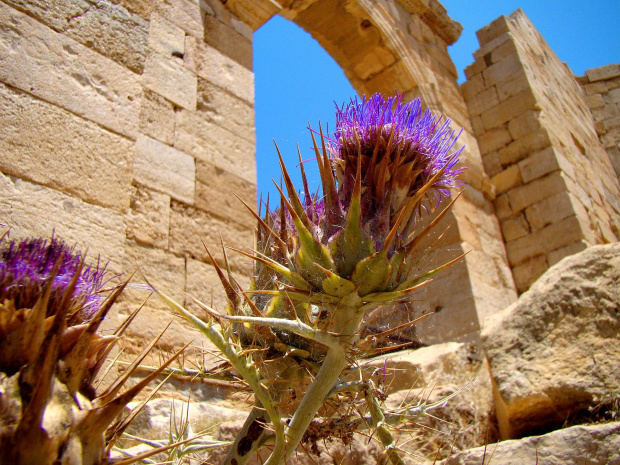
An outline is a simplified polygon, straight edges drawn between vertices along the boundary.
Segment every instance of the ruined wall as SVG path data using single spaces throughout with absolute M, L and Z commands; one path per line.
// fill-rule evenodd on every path
M 224 9 L 217 0 L 199 5 L 187 0 L 127 2 L 79 0 L 39 2 L 9 0 L 0 2 L 0 223 L 11 226 L 11 237 L 55 234 L 88 250 L 90 256 L 110 260 L 108 268 L 114 272 L 132 273 L 140 265 L 140 271 L 183 303 L 186 291 L 219 305 L 225 301 L 200 239 L 212 245 L 212 253 L 221 261 L 220 236 L 240 247 L 252 247 L 254 225 L 245 209 L 232 195 L 233 190 L 251 206 L 255 203 L 256 182 L 251 29 Z M 152 298 L 125 342 L 126 349 L 133 352 L 162 329 L 171 317 L 158 300 Z M 204 342 L 196 332 L 176 321 L 159 346 L 165 350 L 194 338 L 197 346 Z M 136 289 L 126 294 L 120 313 L 126 313 L 149 295 Z M 246 283 L 250 267 L 246 260 L 231 256 L 232 266 Z
M 618 176 L 620 176 L 620 64 L 611 64 L 602 67 L 586 70 L 586 76 L 576 78 L 585 93 L 585 99 L 595 121 L 595 128 L 601 142 L 607 153 Z
M 444 223 L 451 226 L 439 254 L 448 258 L 470 251 L 466 258 L 429 288 L 422 304 L 415 302 L 415 312 L 442 312 L 437 318 L 427 318 L 418 329 L 425 342 L 475 338 L 483 317 L 509 304 L 517 297 L 493 205 L 494 189 L 484 171 L 478 146 L 446 47 L 460 34 L 460 26 L 452 21 L 439 3 L 421 0 L 345 1 L 309 0 L 277 3 L 261 0 L 161 0 L 84 0 L 54 1 L 0 0 L 0 125 L 0 222 L 12 226 L 12 237 L 56 234 L 110 260 L 110 270 L 129 273 L 139 265 L 144 273 L 179 300 L 185 300 L 185 290 L 221 307 L 223 297 L 201 241 L 210 244 L 218 262 L 223 258 L 218 244 L 220 233 L 228 243 L 247 248 L 252 245 L 252 220 L 232 195 L 234 191 L 251 205 L 255 203 L 254 117 L 253 108 L 252 33 L 274 14 L 281 14 L 310 32 L 341 66 L 359 93 L 404 91 L 407 99 L 420 96 L 426 106 L 453 119 L 455 128 L 462 128 L 467 188 Z M 159 330 L 169 318 L 154 299 L 126 345 L 132 350 Z M 165 349 L 197 335 L 178 324 L 161 345 Z M 251 266 L 246 259 L 230 253 L 232 269 L 247 277 Z M 136 290 L 126 298 L 124 313 L 147 295 Z
M 594 129 L 594 122 L 580 88 L 569 69 L 559 60 L 521 10 L 517 10 L 508 17 L 501 17 L 477 32 L 481 47 L 474 55 L 476 61 L 465 70 L 467 80 L 462 87 L 485 166 L 498 195 L 495 201 L 497 215 L 500 221 L 510 264 L 517 288 L 522 293 L 549 267 L 561 259 L 590 245 L 617 241 L 620 234 L 620 189 L 616 175 Z

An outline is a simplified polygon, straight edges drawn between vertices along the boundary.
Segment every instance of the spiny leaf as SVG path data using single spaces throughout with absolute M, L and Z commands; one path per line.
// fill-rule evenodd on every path
M 391 276 L 391 265 L 386 253 L 383 249 L 366 258 L 358 263 L 351 277 L 351 281 L 359 286 L 358 294 L 363 297 L 367 294 L 385 290 L 388 282 Z
M 373 253 L 373 245 L 370 235 L 362 228 L 361 183 L 361 157 L 357 157 L 357 172 L 353 191 L 347 215 L 344 229 L 338 232 L 330 241 L 329 248 L 334 261 L 337 265 L 338 271 L 340 276 L 348 277 L 352 274 L 356 264 Z
M 234 248 L 229 249 L 232 250 L 256 261 L 259 262 L 273 270 L 285 279 L 300 289 L 308 290 L 312 289 L 310 285 L 302 276 L 283 265 L 273 260 L 267 256 L 255 250 L 254 255 L 253 255 Z
M 355 291 L 356 287 L 354 283 L 328 270 L 317 265 L 314 265 L 326 275 L 326 277 L 322 282 L 322 290 L 328 295 L 340 298 L 350 293 Z

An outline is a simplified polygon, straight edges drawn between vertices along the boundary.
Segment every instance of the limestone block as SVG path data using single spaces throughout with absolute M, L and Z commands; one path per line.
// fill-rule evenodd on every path
M 498 151 L 498 156 L 501 164 L 504 166 L 519 162 L 532 153 L 540 151 L 550 146 L 551 142 L 548 131 L 544 128 L 542 128 L 518 139 L 509 144 Z
M 475 75 L 470 79 L 462 83 L 460 87 L 462 95 L 466 101 L 468 101 L 485 90 L 484 80 L 481 73 Z
M 601 138 L 601 142 L 604 148 L 607 149 L 615 146 L 620 140 L 620 126 L 614 126 L 609 129 Z
M 497 174 L 502 171 L 502 167 L 499 158 L 498 153 L 496 151 L 485 154 L 482 158 L 485 171 L 488 176 L 493 176 Z
M 140 135 L 136 143 L 136 153 L 134 163 L 133 176 L 135 181 L 148 187 L 165 193 L 176 199 L 191 205 L 194 201 L 195 167 L 194 159 L 189 155 L 148 137 Z
M 600 121 L 595 121 L 594 124 L 594 130 L 595 128 L 597 134 L 599 137 L 605 134 L 608 131 L 606 131 L 604 123 Z
M 482 59 L 476 59 L 476 61 L 464 69 L 464 73 L 467 79 L 470 80 L 476 75 L 482 72 L 486 67 L 486 62 Z
M 592 109 L 591 111 L 592 115 L 596 121 L 603 121 L 607 119 L 615 117 L 618 113 L 618 108 L 614 105 L 607 105 L 600 108 Z
M 255 120 L 254 108 L 245 101 L 232 95 L 221 88 L 202 78 L 198 78 L 198 111 L 205 113 L 209 120 L 254 144 L 256 140 L 254 120 Z
M 171 59 L 167 59 L 157 54 L 152 54 L 147 59 L 143 76 L 144 86 L 149 89 L 161 95 L 177 105 L 191 111 L 196 111 L 197 80 L 195 75 Z
M 0 69 L 0 81 L 25 91 L 121 134 L 136 138 L 142 88 L 139 76 L 122 66 L 66 36 L 55 32 L 33 19 L 0 2 L 0 24 L 11 24 L 0 37 L 0 58 L 2 62 Z
M 396 59 L 390 51 L 383 47 L 374 47 L 365 51 L 364 54 L 357 62 L 353 68 L 353 70 L 358 77 L 364 80 L 369 78 L 371 76 L 380 72 L 394 63 Z
M 498 219 L 502 220 L 514 214 L 514 213 L 510 204 L 510 200 L 507 192 L 506 194 L 498 195 L 495 200 L 494 205 L 495 203 L 496 212 Z
M 71 18 L 66 33 L 70 37 L 121 64 L 138 74 L 142 73 L 147 53 L 148 24 L 146 20 L 137 15 L 130 13 L 123 7 L 107 2 L 97 2 L 89 0 L 89 8 L 81 15 Z
M 558 222 L 551 224 L 524 237 L 511 241 L 506 244 L 507 255 L 510 263 L 514 266 L 518 265 L 531 258 L 538 256 L 580 240 L 584 238 L 583 226 L 576 216 L 570 216 Z
M 620 290 L 617 285 L 620 275 L 620 243 L 591 247 L 580 253 L 566 258 L 551 268 L 514 304 L 493 316 L 482 334 L 483 346 L 487 355 L 494 384 L 494 395 L 500 430 L 504 438 L 522 437 L 540 431 L 548 431 L 561 426 L 570 414 L 611 399 L 620 384 L 620 374 L 617 369 L 619 354 L 620 316 L 617 311 L 620 300 Z
M 528 110 L 536 109 L 536 99 L 529 88 L 516 94 L 497 105 L 487 110 L 481 114 L 483 124 L 486 130 L 503 125 L 504 124 Z
M 236 96 L 246 101 L 250 105 L 254 105 L 254 81 L 252 71 L 248 69 L 229 57 L 223 54 L 215 48 L 192 36 L 186 36 L 186 52 L 184 56 L 185 66 L 199 76 L 224 89 Z
M 173 104 L 156 93 L 145 88 L 143 95 L 142 104 L 140 112 L 140 124 L 139 126 L 141 133 L 169 145 L 173 145 L 174 139 L 175 113 Z
M 127 216 L 127 237 L 134 240 L 139 243 L 163 249 L 168 249 L 168 240 L 170 209 L 170 195 L 157 192 L 141 186 L 132 186 L 132 195 L 131 199 L 130 210 Z
M 620 103 L 620 88 L 616 88 L 614 89 L 609 91 L 606 95 L 604 102 L 608 104 Z M 590 108 L 594 108 L 592 107 L 590 106 Z
M 482 72 L 486 87 L 497 85 L 500 83 L 513 79 L 520 74 L 524 73 L 523 63 L 515 50 L 514 52 L 493 64 Z
M 525 215 L 533 231 L 540 229 L 552 223 L 558 222 L 567 217 L 576 214 L 573 204 L 576 200 L 570 196 L 568 192 L 560 192 L 532 205 L 525 209 Z
M 518 73 L 513 77 L 496 85 L 497 90 L 499 99 L 503 102 L 513 96 L 518 94 L 523 91 L 531 88 L 530 81 L 525 73 Z
M 203 347 L 207 349 L 213 349 L 213 346 L 205 336 L 184 320 L 174 316 L 170 307 L 165 306 L 157 295 L 152 295 L 128 328 L 119 342 L 118 347 L 123 350 L 123 359 L 130 361 L 139 353 L 172 322 L 158 342 L 142 364 L 148 366 L 158 366 L 161 362 L 163 353 L 171 353 L 179 349 L 187 343 L 191 343 L 184 353 L 184 357 L 188 366 L 195 367 L 189 360 L 202 362 Z M 122 301 L 115 306 L 118 314 L 114 317 L 120 323 L 146 299 L 149 294 L 144 292 L 138 295 L 136 290 L 131 290 L 127 293 L 135 293 L 136 299 L 132 301 Z
M 246 419 L 248 412 L 241 410 L 235 410 L 219 405 L 214 402 L 195 402 L 195 397 L 192 396 L 192 402 L 176 400 L 168 398 L 157 398 L 148 402 L 128 427 L 127 433 L 146 439 L 159 440 L 166 438 L 171 430 L 171 420 L 176 421 L 177 427 L 181 431 L 183 421 L 188 418 L 191 430 L 194 434 L 198 432 L 211 430 L 216 431 L 221 423 Z M 128 404 L 129 410 L 139 407 L 137 401 Z
M 142 72 L 146 55 L 146 44 L 148 32 L 148 23 L 140 16 L 130 13 L 122 6 L 107 2 L 97 2 L 90 0 L 72 0 L 60 2 L 33 2 L 25 0 L 12 0 L 6 3 L 15 5 L 19 8 L 29 12 L 36 19 L 82 44 L 123 65 L 138 74 Z
M 427 347 L 411 350 L 405 350 L 371 358 L 363 364 L 362 369 L 374 378 L 376 382 L 381 382 L 386 388 L 386 394 L 418 388 L 423 388 L 433 385 L 467 383 L 466 368 L 470 354 L 465 344 L 454 342 L 446 342 Z
M 585 89 L 586 95 L 598 94 L 602 93 L 606 93 L 608 89 L 605 82 L 594 82 L 596 83 L 586 84 L 583 88 Z
M 506 242 L 512 241 L 525 236 L 531 232 L 530 227 L 523 213 L 516 216 L 504 219 L 501 223 L 502 232 Z
M 518 165 L 525 183 L 529 183 L 533 180 L 550 173 L 560 168 L 560 165 L 558 160 L 561 156 L 552 146 L 545 149 L 534 153 L 527 158 L 519 162 Z
M 224 313 L 228 304 L 226 294 L 215 269 L 212 265 L 201 261 L 188 258 L 186 269 L 186 292 L 188 296 L 185 300 L 185 304 L 187 308 L 191 308 L 195 315 L 201 318 L 207 318 L 206 313 L 196 305 L 191 297 L 195 298 L 211 307 L 219 312 Z M 235 273 L 234 278 L 244 291 L 249 288 L 250 278 L 242 273 Z M 209 249 L 212 253 L 222 246 L 214 244 L 209 246 Z M 223 271 L 227 277 L 225 268 Z
M 508 18 L 501 16 L 476 32 L 477 37 L 479 42 L 481 46 L 483 46 L 492 40 L 509 31 L 510 30 L 508 22 Z
M 201 210 L 173 201 L 170 222 L 170 249 L 175 253 L 206 262 L 210 261 L 204 247 L 205 243 L 220 266 L 224 266 L 224 262 L 220 239 L 224 237 L 224 245 L 247 251 L 253 246 L 253 228 L 249 226 L 244 228 L 236 223 L 223 221 Z M 253 260 L 235 252 L 227 251 L 228 257 L 232 268 L 249 276 L 253 269 Z
M 122 211 L 128 208 L 129 202 L 133 156 L 133 142 L 98 125 L 51 104 L 34 98 L 30 95 L 10 88 L 0 83 L 0 128 L 0 153 L 0 168 L 3 172 L 72 194 L 88 202 Z
M 521 293 L 525 292 L 549 267 L 547 261 L 546 255 L 539 255 L 530 259 L 519 265 L 512 268 L 512 272 L 517 290 Z
M 599 108 L 605 105 L 605 101 L 603 99 L 602 95 L 598 94 L 594 94 L 586 96 L 585 100 L 588 107 L 592 109 Z
M 512 165 L 491 178 L 491 181 L 495 187 L 498 194 L 505 192 L 519 185 L 523 184 L 520 171 L 518 165 Z
M 540 111 L 533 110 L 529 110 L 518 116 L 509 122 L 508 128 L 513 139 L 517 140 L 519 138 L 538 130 L 541 126 L 540 117 Z
M 167 58 L 177 57 L 181 61 L 184 55 L 185 35 L 185 31 L 179 27 L 171 23 L 159 14 L 153 14 L 150 19 L 149 28 L 148 46 L 152 50 L 161 54 Z
M 516 55 L 518 51 L 515 42 L 512 40 L 507 40 L 509 36 L 508 34 L 503 34 L 500 36 L 493 40 L 498 42 L 497 47 L 493 49 L 490 53 L 490 59 L 491 63 L 496 63 L 512 55 Z
M 27 0 L 7 0 L 5 3 L 27 13 L 58 32 L 66 31 L 69 27 L 71 19 L 83 15 L 91 6 L 87 0 L 74 0 L 62 2 L 51 2 Z
M 478 137 L 478 145 L 482 155 L 484 155 L 490 152 L 498 150 L 513 140 L 510 133 L 506 127 L 502 127 L 498 128 L 495 128 L 485 133 Z
M 478 50 L 474 51 L 473 55 L 476 60 L 480 59 L 484 59 L 485 55 L 489 55 L 496 49 L 500 48 L 511 36 L 508 32 L 506 32 L 483 44 L 482 43 Z
M 586 71 L 586 75 L 591 83 L 593 82 L 610 79 L 620 76 L 620 64 L 611 64 L 604 66 L 587 70 Z
M 231 25 L 228 25 L 211 15 L 205 15 L 204 19 L 205 23 L 205 28 L 204 41 L 208 44 L 216 49 L 224 55 L 232 59 L 250 71 L 253 69 L 253 53 L 252 42 L 234 29 Z
M 186 285 L 185 278 L 186 274 L 185 259 L 167 251 L 130 241 L 126 241 L 124 249 L 125 253 L 125 261 L 123 265 L 123 272 L 128 275 L 134 271 L 139 270 L 132 280 L 133 283 L 142 283 L 146 285 L 146 281 L 143 280 L 142 275 L 155 287 L 180 303 L 184 302 L 185 296 L 184 292 Z M 128 292 L 124 292 L 120 300 L 138 305 L 150 294 L 148 288 L 134 285 Z M 152 308 L 165 309 L 169 308 L 163 300 L 154 295 L 149 301 L 148 306 Z M 170 320 L 171 313 L 163 312 L 165 318 L 158 320 L 166 322 Z M 140 329 L 138 324 L 136 329 Z
M 188 34 L 201 39 L 204 37 L 204 17 L 208 14 L 213 14 L 213 10 L 205 3 L 201 1 L 181 0 L 162 0 L 155 3 L 154 11 L 162 17 L 182 29 Z
M 409 71 L 402 61 L 396 61 L 393 65 L 373 76 L 369 79 L 365 81 L 365 91 L 368 95 L 372 92 L 379 92 L 385 95 L 391 95 L 394 93 L 394 89 L 411 89 L 414 85 Z
M 200 112 L 177 111 L 176 116 L 175 139 L 174 147 L 190 154 L 199 160 L 211 163 L 244 179 L 252 184 L 256 184 L 255 144 L 209 121 L 206 115 Z
M 498 99 L 496 88 L 492 86 L 483 91 L 471 98 L 466 101 L 470 116 L 477 116 L 499 104 L 499 97 Z
M 499 442 L 492 447 L 488 446 L 483 446 L 459 452 L 445 461 L 438 462 L 438 465 L 503 465 L 543 463 L 549 465 L 557 465 L 587 463 L 600 465 L 620 462 L 620 422 L 606 424 L 580 425 L 554 431 L 545 435 L 529 437 L 519 440 L 511 440 Z
M 11 238 L 37 237 L 50 237 L 53 232 L 59 237 L 71 244 L 78 244 L 82 250 L 88 249 L 89 258 L 101 257 L 102 264 L 110 260 L 108 269 L 117 273 L 123 270 L 125 231 L 124 218 L 122 214 L 113 210 L 87 203 L 68 195 L 46 187 L 18 179 L 12 179 L 0 173 L 0 222 L 11 227 Z
M 618 116 L 604 120 L 604 126 L 606 131 L 610 131 L 613 129 L 620 127 L 620 113 Z M 620 139 L 620 132 L 616 132 L 615 134 L 618 139 L 619 141 Z
M 585 241 L 581 240 L 568 245 L 552 251 L 547 254 L 547 261 L 549 267 L 554 265 L 564 258 L 568 256 L 576 254 L 586 249 L 589 245 Z
M 237 32 L 250 41 L 253 39 L 254 29 L 250 25 L 245 23 L 243 20 L 236 16 L 219 0 L 206 0 L 200 2 L 201 9 L 202 9 L 208 14 L 213 16 L 225 24 L 230 26 Z
M 247 226 L 255 222 L 254 218 L 247 209 L 236 196 L 242 199 L 254 210 L 256 203 L 256 185 L 250 183 L 246 180 L 227 171 L 217 167 L 207 162 L 197 161 L 196 170 L 196 195 L 195 206 L 205 210 L 221 218 L 238 222 L 243 226 Z

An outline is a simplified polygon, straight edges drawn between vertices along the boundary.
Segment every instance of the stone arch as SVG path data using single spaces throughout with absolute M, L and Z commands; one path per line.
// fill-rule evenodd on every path
M 467 259 L 457 266 L 446 281 L 441 280 L 427 294 L 432 297 L 425 302 L 424 311 L 443 310 L 442 318 L 430 318 L 421 330 L 427 334 L 423 342 L 432 343 L 444 340 L 476 338 L 479 327 L 479 313 L 493 312 L 506 306 L 515 296 L 512 282 L 499 282 L 500 276 L 506 276 L 506 261 L 501 244 L 501 234 L 492 213 L 491 199 L 493 195 L 482 165 L 477 143 L 473 137 L 467 110 L 456 81 L 457 72 L 447 52 L 447 46 L 455 41 L 460 34 L 461 26 L 449 18 L 445 9 L 437 2 L 428 3 L 400 0 L 373 2 L 366 0 L 335 1 L 331 0 L 290 1 L 280 5 L 264 2 L 237 2 L 229 0 L 226 7 L 256 29 L 276 13 L 298 25 L 316 39 L 340 66 L 358 94 L 405 92 L 405 99 L 421 97 L 424 105 L 439 113 L 449 115 L 455 126 L 465 130 L 460 142 L 466 144 L 465 164 L 470 167 L 467 173 L 468 192 L 446 220 L 452 232 L 444 240 L 444 250 L 473 251 L 474 259 Z M 484 232 L 498 248 L 483 250 L 480 234 L 481 216 L 494 229 Z M 441 292 L 448 284 L 457 291 L 451 293 Z

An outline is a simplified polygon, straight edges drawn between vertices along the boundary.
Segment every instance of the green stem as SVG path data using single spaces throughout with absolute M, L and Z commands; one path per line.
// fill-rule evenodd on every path
M 313 382 L 308 389 L 285 431 L 287 445 L 283 448 L 276 448 L 265 463 L 265 465 L 283 465 L 294 453 L 310 423 L 315 416 L 339 378 L 342 372 L 348 363 L 346 347 L 355 342 L 363 314 L 359 309 L 361 303 L 355 293 L 356 300 L 353 305 L 341 305 L 335 311 L 334 328 L 341 338 L 339 347 L 330 347 L 319 371 Z

